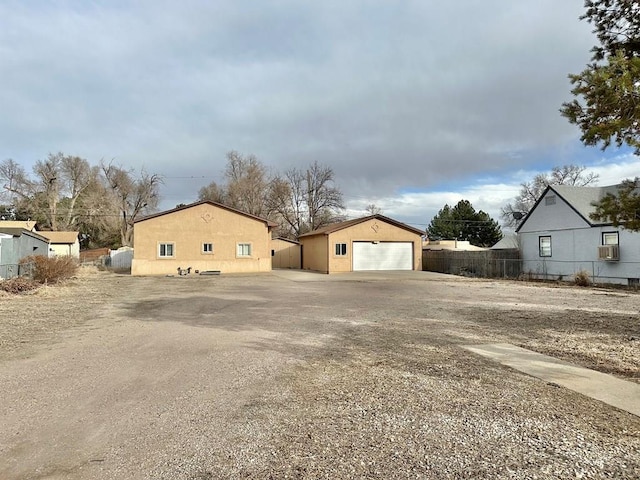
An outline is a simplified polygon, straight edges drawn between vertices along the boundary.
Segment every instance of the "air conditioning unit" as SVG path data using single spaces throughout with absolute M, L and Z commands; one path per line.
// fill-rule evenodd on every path
M 605 245 L 598 247 L 598 259 L 608 261 L 615 261 L 619 260 L 619 245 Z

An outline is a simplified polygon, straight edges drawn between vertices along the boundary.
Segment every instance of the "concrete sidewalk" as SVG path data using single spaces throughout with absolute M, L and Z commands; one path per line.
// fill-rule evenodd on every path
M 545 381 L 554 383 L 638 416 L 640 416 L 640 384 L 619 379 L 610 375 L 573 365 L 545 355 L 534 352 L 509 344 L 488 344 L 480 345 L 464 346 L 464 348 L 475 353 L 492 359 L 517 370 Z

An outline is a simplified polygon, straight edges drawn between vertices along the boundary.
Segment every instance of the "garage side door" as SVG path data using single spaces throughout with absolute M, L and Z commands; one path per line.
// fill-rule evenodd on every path
M 382 242 L 378 243 L 364 242 L 353 242 L 353 271 L 374 270 L 413 270 L 413 242 Z

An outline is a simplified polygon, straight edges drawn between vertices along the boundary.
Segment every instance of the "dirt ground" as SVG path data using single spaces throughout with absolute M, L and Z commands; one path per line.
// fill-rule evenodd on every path
M 523 374 L 466 351 L 462 345 L 507 342 L 640 383 L 640 295 L 633 292 L 463 278 L 421 272 L 324 275 L 302 272 L 276 272 L 272 274 L 137 278 L 86 269 L 73 281 L 20 296 L 0 294 L 0 479 L 402 478 L 471 479 L 640 478 L 640 418 L 594 400 Z

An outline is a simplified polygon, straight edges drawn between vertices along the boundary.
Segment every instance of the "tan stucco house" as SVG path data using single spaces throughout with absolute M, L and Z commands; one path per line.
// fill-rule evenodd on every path
M 423 231 L 381 215 L 374 215 L 329 225 L 321 229 L 302 235 L 299 239 L 302 245 L 302 268 L 327 273 L 374 270 L 422 270 L 422 239 Z
M 202 201 L 145 217 L 136 221 L 134 225 L 134 252 L 131 275 L 158 275 L 177 274 L 178 270 L 189 270 L 192 274 L 212 271 L 224 273 L 255 272 L 266 272 L 271 270 L 271 229 L 276 225 L 265 219 L 210 201 Z
M 290 239 L 278 237 L 271 240 L 272 268 L 277 269 L 301 269 L 301 246 L 299 242 Z
M 59 231 L 39 231 L 38 233 L 49 240 L 49 257 L 62 256 L 69 256 L 78 259 L 80 255 L 79 232 Z

